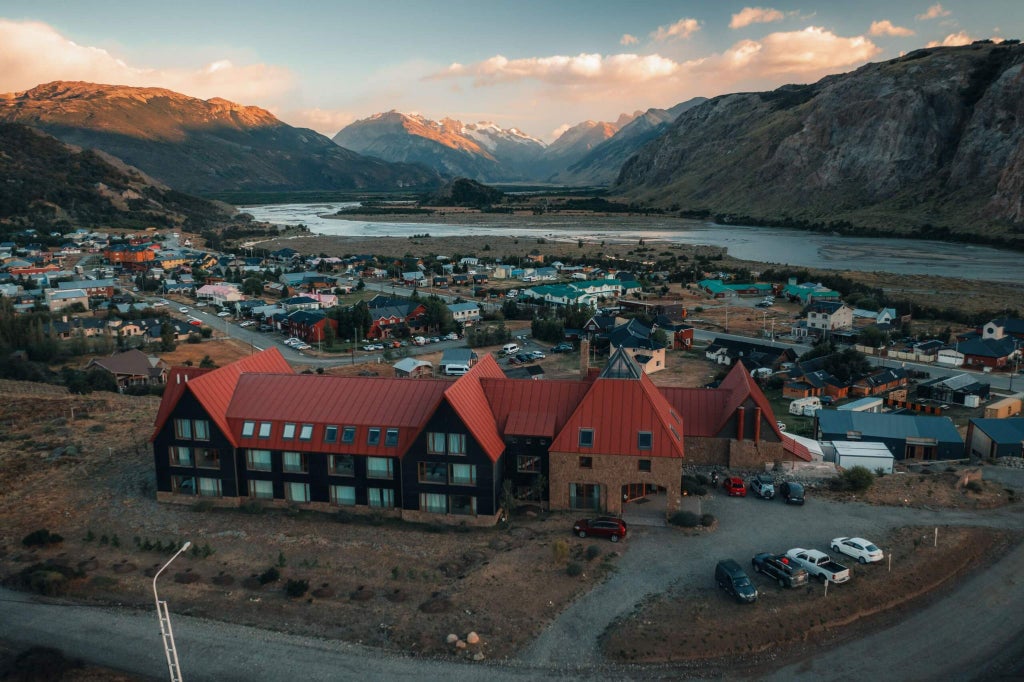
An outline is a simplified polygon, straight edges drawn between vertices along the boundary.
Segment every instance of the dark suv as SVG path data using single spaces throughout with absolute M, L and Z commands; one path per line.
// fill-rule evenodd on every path
M 790 559 L 784 555 L 775 555 L 768 553 L 759 553 L 752 558 L 752 565 L 756 571 L 763 574 L 776 581 L 780 587 L 792 588 L 807 584 L 809 577 L 806 570 L 798 566 Z
M 715 579 L 718 587 L 732 595 L 741 603 L 750 603 L 756 601 L 758 594 L 756 589 L 750 579 L 737 562 L 731 559 L 725 559 L 718 562 L 715 569 Z
M 787 504 L 804 505 L 804 488 L 802 484 L 791 481 L 784 481 L 779 488 L 779 494 Z

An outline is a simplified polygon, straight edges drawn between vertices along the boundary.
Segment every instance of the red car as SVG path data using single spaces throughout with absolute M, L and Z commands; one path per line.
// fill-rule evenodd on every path
M 738 496 L 745 497 L 747 494 L 747 490 L 742 478 L 738 477 L 727 477 L 723 483 L 723 487 L 729 496 Z
M 582 519 L 575 522 L 572 531 L 582 539 L 589 536 L 600 537 L 607 537 L 613 542 L 617 542 L 621 539 L 626 537 L 627 531 L 627 524 L 620 518 L 603 516 L 592 519 Z

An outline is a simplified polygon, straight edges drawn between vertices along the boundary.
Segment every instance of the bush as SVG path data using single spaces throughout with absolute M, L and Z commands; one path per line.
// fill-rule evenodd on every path
M 309 584 L 307 580 L 289 579 L 286 584 L 285 590 L 287 595 L 292 598 L 298 598 L 303 596 L 309 589 Z
M 980 481 L 975 480 L 971 480 L 966 483 L 965 488 L 969 491 L 976 493 L 980 493 L 983 491 L 983 487 Z
M 576 562 L 570 562 L 566 567 L 566 573 L 571 577 L 576 577 L 580 576 L 583 572 L 583 567 L 580 563 Z
M 563 563 L 568 560 L 569 552 L 569 543 L 564 540 L 557 540 L 552 543 L 553 562 L 558 563 Z
M 586 550 L 586 555 L 587 560 L 592 560 L 597 558 L 601 554 L 601 550 L 599 546 L 595 545 L 589 545 Z
M 261 585 L 265 585 L 269 583 L 278 581 L 280 578 L 280 571 L 275 567 L 271 567 L 265 571 L 258 577 L 258 581 Z
M 675 525 L 687 528 L 693 528 L 700 525 L 700 517 L 695 513 L 687 511 L 679 511 L 672 515 L 669 520 L 673 525 Z
M 875 480 L 875 476 L 868 468 L 861 466 L 855 466 L 842 472 L 839 478 L 841 490 L 846 490 L 854 492 L 863 492 L 868 490 Z
M 25 547 L 39 546 L 43 546 L 62 542 L 63 538 L 59 534 L 51 533 L 46 529 L 39 529 L 27 535 L 23 538 L 22 543 Z
M 705 527 L 709 527 L 713 525 L 716 521 L 716 517 L 711 514 L 703 514 L 700 518 L 700 525 Z

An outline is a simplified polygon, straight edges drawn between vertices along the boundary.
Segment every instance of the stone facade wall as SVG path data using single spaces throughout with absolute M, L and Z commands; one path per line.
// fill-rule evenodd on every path
M 551 452 L 549 456 L 550 477 L 549 482 L 551 510 L 570 510 L 570 483 L 597 484 L 601 485 L 600 512 L 617 515 L 622 513 L 622 486 L 631 483 L 642 483 L 663 487 L 666 491 L 668 513 L 678 510 L 681 496 L 682 458 L 650 457 L 651 471 L 640 471 L 638 463 L 642 458 L 631 456 L 600 454 L 586 455 L 591 457 L 592 468 L 588 469 L 579 467 L 580 455 L 573 453 L 561 453 Z
M 729 440 L 719 438 L 685 437 L 684 440 L 687 465 L 698 465 L 728 467 L 729 463 Z
M 729 467 L 739 469 L 763 469 L 765 464 L 778 461 L 794 461 L 799 458 L 794 455 L 785 451 L 781 443 L 762 441 L 755 443 L 749 440 L 741 441 L 729 440 Z

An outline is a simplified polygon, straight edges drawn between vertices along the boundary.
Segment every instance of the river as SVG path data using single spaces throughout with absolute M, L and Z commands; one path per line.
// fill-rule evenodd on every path
M 316 234 L 367 237 L 407 237 L 428 232 L 431 236 L 480 236 L 493 235 L 544 238 L 557 241 L 596 240 L 612 243 L 634 242 L 640 239 L 726 247 L 731 256 L 745 260 L 802 267 L 928 275 L 1016 283 L 1021 279 L 1021 254 L 1012 251 L 960 243 L 908 239 L 852 237 L 782 228 L 719 225 L 711 222 L 642 216 L 582 217 L 542 216 L 535 218 L 487 216 L 487 223 L 473 224 L 417 223 L 341 220 L 324 217 L 358 203 L 311 203 L 252 206 L 238 208 L 259 220 L 284 225 L 305 225 Z

